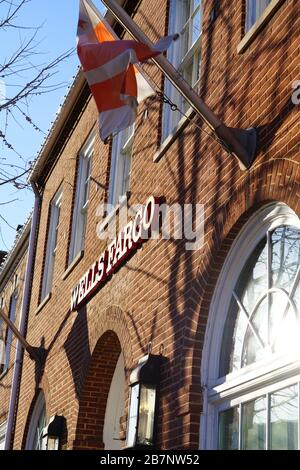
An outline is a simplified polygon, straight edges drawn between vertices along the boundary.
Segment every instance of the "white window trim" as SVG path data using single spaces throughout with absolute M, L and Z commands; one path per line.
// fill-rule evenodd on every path
M 76 258 L 78 254 L 82 251 L 85 237 L 86 223 L 87 211 L 89 203 L 89 194 L 83 207 L 80 207 L 83 201 L 84 185 L 83 176 L 88 160 L 91 166 L 92 162 L 92 158 L 94 149 L 95 137 L 95 131 L 93 131 L 79 154 L 79 165 L 76 186 L 75 204 L 74 205 L 72 221 L 71 238 L 68 260 L 68 265 L 70 265 Z M 75 252 L 76 243 L 79 244 L 81 248 Z M 77 242 L 77 237 L 81 239 Z M 88 190 L 89 193 L 90 188 Z
M 241 371 L 232 373 L 225 377 L 219 379 L 219 361 L 226 318 L 229 308 L 232 292 L 246 261 L 268 230 L 272 230 L 281 225 L 290 225 L 300 229 L 300 222 L 298 216 L 289 207 L 282 203 L 270 203 L 251 216 L 234 242 L 225 261 L 218 280 L 211 303 L 205 335 L 201 369 L 201 382 L 203 393 L 203 411 L 200 423 L 200 448 L 207 449 L 213 449 L 217 448 L 216 436 L 217 423 L 220 406 L 228 407 L 237 398 L 249 389 L 249 397 L 251 392 L 257 390 L 257 396 L 263 395 L 265 390 L 272 385 L 272 379 L 276 376 L 277 380 L 275 385 L 276 389 L 281 388 L 282 383 L 291 377 L 291 381 L 298 382 L 295 374 L 300 373 L 300 353 L 298 359 L 279 356 L 271 358 L 278 362 L 263 361 L 246 367 Z M 245 401 L 246 394 L 241 399 Z M 227 313 L 221 316 L 220 312 Z M 214 406 L 219 402 L 219 406 Z M 280 369 L 280 373 L 276 369 Z
M 63 191 L 62 186 L 56 194 L 50 205 L 50 217 L 48 237 L 46 247 L 46 254 L 44 270 L 43 275 L 42 285 L 41 302 L 48 296 L 51 291 L 52 283 L 53 282 L 54 266 L 55 263 L 53 254 L 56 250 L 57 244 L 54 250 L 55 230 L 56 226 L 59 226 L 60 220 L 60 210 L 62 201 Z M 56 243 L 58 243 L 58 239 L 57 237 Z

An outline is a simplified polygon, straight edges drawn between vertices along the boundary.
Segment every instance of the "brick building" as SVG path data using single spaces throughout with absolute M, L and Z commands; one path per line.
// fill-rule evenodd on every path
M 300 240 L 299 169 L 299 109 L 292 85 L 299 77 L 300 0 L 164 1 L 129 0 L 123 6 L 152 40 L 174 31 L 181 32 L 181 38 L 168 53 L 168 57 L 204 100 L 228 126 L 241 128 L 256 127 L 259 139 L 257 158 L 249 171 L 242 172 L 235 159 L 224 150 L 153 65 L 147 64 L 145 70 L 151 78 L 186 115 L 179 114 L 157 98 L 143 104 L 134 128 L 118 134 L 109 145 L 104 145 L 98 138 L 96 108 L 82 73 L 78 73 L 36 162 L 31 178 L 41 203 L 27 331 L 27 341 L 44 352 L 38 365 L 25 355 L 20 384 L 18 406 L 11 444 L 14 449 L 44 448 L 43 429 L 54 415 L 65 417 L 60 445 L 65 449 L 116 449 L 130 445 L 136 418 L 132 374 L 147 353 L 162 357 L 155 416 L 156 446 L 162 449 L 191 448 L 266 448 L 288 449 L 299 448 L 299 295 Z M 205 217 L 204 242 L 197 250 L 186 250 L 186 239 L 149 240 L 127 258 L 105 283 L 91 293 L 75 312 L 70 309 L 71 292 L 107 247 L 107 242 L 96 235 L 123 205 L 143 204 L 151 196 L 162 196 L 168 205 L 203 204 Z M 151 442 L 152 422 L 149 416 L 141 432 L 141 445 Z M 112 207 L 105 219 L 99 212 L 99 204 L 109 203 Z M 108 17 L 119 36 L 125 32 Z
M 24 287 L 24 282 L 28 251 L 28 247 L 31 223 L 31 219 L 29 219 L 26 224 L 22 227 L 17 235 L 13 246 L 10 252 L 5 254 L 0 269 L 0 307 L 17 327 L 20 328 L 21 310 Z M 5 435 L 7 428 L 8 414 L 13 373 L 16 356 L 17 343 L 16 339 L 12 333 L 7 327 L 0 317 L 0 336 L 2 339 L 2 351 L 0 369 L 0 449 L 4 448 Z

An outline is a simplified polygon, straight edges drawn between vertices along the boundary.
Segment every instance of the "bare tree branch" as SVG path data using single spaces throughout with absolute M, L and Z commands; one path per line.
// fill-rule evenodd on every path
M 27 181 L 28 174 L 32 167 L 32 161 L 26 163 L 26 157 L 20 153 L 17 143 L 11 140 L 9 132 L 10 124 L 16 123 L 22 130 L 28 124 L 35 132 L 45 133 L 31 117 L 30 108 L 31 98 L 64 88 L 67 83 L 55 82 L 55 76 L 58 72 L 60 64 L 75 53 L 75 48 L 62 53 L 48 63 L 43 60 L 38 35 L 43 26 L 25 25 L 21 24 L 23 8 L 32 0 L 0 0 L 0 33 L 9 29 L 12 35 L 16 34 L 16 46 L 12 52 L 5 54 L 5 47 L 1 47 L 0 58 L 0 117 L 2 115 L 0 131 L 0 150 L 2 154 L 0 158 L 0 187 L 6 185 L 15 192 L 26 189 L 31 189 Z M 5 202 L 0 202 L 2 208 L 18 200 L 5 198 Z M 7 224 L 10 228 L 15 229 L 4 216 L 0 214 L 0 219 Z M 20 160 L 19 164 L 15 164 L 16 158 L 12 158 L 14 153 Z

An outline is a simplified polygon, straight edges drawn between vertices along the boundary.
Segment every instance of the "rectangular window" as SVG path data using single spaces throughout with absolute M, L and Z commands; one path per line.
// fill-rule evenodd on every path
M 1 424 L 0 425 L 0 450 L 4 450 L 5 442 L 6 431 L 7 427 L 7 423 L 5 422 Z
M 219 413 L 219 449 L 228 450 L 232 449 L 255 450 L 263 450 L 267 449 L 278 450 L 295 450 L 299 449 L 298 438 L 299 416 L 299 383 L 262 396 Z
M 117 205 L 122 197 L 126 195 L 130 188 L 131 165 L 133 141 L 134 137 L 134 124 L 116 135 L 113 140 L 112 149 L 110 176 L 108 200 L 108 204 L 112 206 Z
M 255 23 L 260 17 L 266 8 L 271 2 L 271 0 L 247 0 L 246 3 L 246 22 L 245 27 L 247 33 Z
M 171 0 L 170 5 L 169 28 L 169 34 L 176 33 L 180 33 L 180 38 L 174 42 L 168 51 L 168 58 L 173 65 L 181 74 L 190 85 L 199 93 L 200 75 L 201 51 L 202 19 L 201 10 L 202 6 L 200 0 Z M 164 141 L 168 136 L 176 127 L 182 117 L 182 113 L 186 112 L 189 106 L 181 95 L 167 79 L 165 85 L 165 93 L 172 102 L 177 105 L 180 111 L 172 111 L 169 105 L 164 105 L 163 114 L 163 124 L 162 135 Z
M 76 187 L 75 205 L 74 206 L 72 222 L 72 232 L 69 253 L 69 265 L 83 249 L 85 236 L 87 216 L 87 212 L 89 200 L 90 179 L 91 173 L 91 168 L 95 137 L 93 136 L 89 138 L 86 144 L 79 154 L 79 163 Z
M 4 352 L 4 354 L 2 354 L 2 360 L 1 359 L 2 364 L 0 366 L 0 373 L 3 373 L 7 371 L 9 366 L 10 360 L 12 340 L 13 340 L 13 334 L 11 329 L 7 327 L 6 332 L 6 334 L 2 353 Z M 9 314 L 8 316 L 12 323 L 14 323 L 16 318 L 17 295 L 16 291 L 14 293 L 11 297 L 10 303 Z
M 48 234 L 47 241 L 46 252 L 45 265 L 44 269 L 42 286 L 41 301 L 51 292 L 55 259 L 57 247 L 58 233 L 60 215 L 60 211 L 62 198 L 62 189 L 60 189 L 55 196 L 51 204 L 50 211 L 50 217 Z

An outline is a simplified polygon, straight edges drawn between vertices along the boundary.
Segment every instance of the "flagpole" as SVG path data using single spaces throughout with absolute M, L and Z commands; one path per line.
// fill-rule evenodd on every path
M 7 325 L 12 331 L 24 348 L 29 354 L 31 358 L 32 359 L 39 360 L 38 356 L 35 352 L 35 348 L 30 345 L 26 340 L 20 333 L 19 331 L 0 307 L 0 316 Z
M 226 126 L 203 101 L 181 75 L 162 54 L 151 59 L 187 101 L 196 112 L 206 123 L 210 128 L 225 145 L 225 149 L 234 155 L 239 161 L 240 169 L 245 170 L 250 167 L 255 157 L 257 148 L 257 136 L 255 128 L 247 129 L 235 129 Z M 134 39 L 151 47 L 154 46 L 149 39 L 119 4 L 114 0 L 101 0 L 110 12 Z

